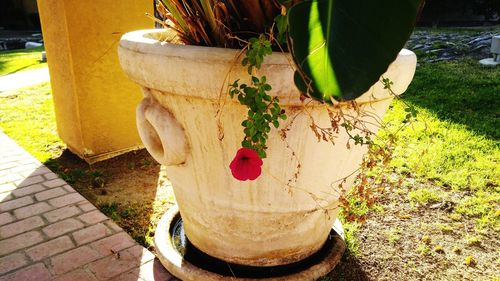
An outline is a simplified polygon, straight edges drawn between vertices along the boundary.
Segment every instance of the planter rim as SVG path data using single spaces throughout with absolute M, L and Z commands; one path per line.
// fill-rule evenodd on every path
M 150 54 L 159 55 L 165 55 L 171 57 L 188 57 L 197 61 L 202 61 L 206 62 L 215 61 L 235 62 L 239 65 L 239 60 L 235 60 L 240 53 L 242 53 L 242 49 L 188 45 L 181 43 L 173 30 L 163 29 L 145 29 L 128 32 L 124 34 L 120 41 L 120 47 L 133 51 Z M 265 64 L 287 64 L 292 62 L 287 59 L 292 59 L 289 53 L 274 52 L 266 56 L 265 60 Z
M 175 93 L 176 89 L 166 83 L 149 83 L 149 79 L 145 73 L 150 73 L 147 68 L 157 68 L 161 66 L 152 66 L 139 61 L 141 54 L 156 58 L 158 61 L 167 58 L 177 62 L 194 61 L 208 67 L 218 65 L 227 65 L 228 76 L 233 77 L 226 81 L 221 81 L 219 90 L 233 78 L 240 78 L 246 72 L 246 68 L 242 67 L 239 61 L 242 55 L 242 49 L 237 49 L 188 45 L 181 43 L 169 43 L 179 41 L 177 36 L 173 30 L 163 29 L 146 29 L 129 32 L 123 35 L 120 41 L 119 48 L 120 58 L 128 53 L 137 54 L 132 60 L 132 66 L 128 64 L 122 65 L 124 69 L 132 80 L 149 88 L 157 90 Z M 275 52 L 267 56 L 259 72 L 271 74 L 275 72 L 289 72 L 291 81 L 293 81 L 294 66 L 292 56 L 288 53 Z M 325 104 L 308 98 L 305 103 L 300 101 L 300 93 L 293 83 L 287 85 L 281 92 L 273 94 L 280 98 L 280 104 L 294 106 L 302 106 L 306 104 L 310 106 L 321 106 Z M 382 75 L 391 77 L 391 72 L 398 72 L 402 68 L 414 68 L 416 61 L 416 56 L 411 50 L 401 49 L 395 61 L 389 66 L 388 71 Z M 359 105 L 388 99 L 395 97 L 386 90 L 380 91 L 383 86 L 381 82 L 376 82 L 372 87 L 354 101 Z M 412 74 L 408 81 L 398 81 L 398 76 L 394 80 L 393 91 L 398 95 L 405 91 L 413 76 Z M 194 90 L 190 91 L 190 96 L 216 100 L 220 98 L 219 91 L 209 94 Z M 138 77 L 137 73 L 132 74 L 127 68 L 136 66 L 140 65 L 143 69 Z M 335 105 L 350 104 L 351 100 L 346 102 L 336 102 Z M 273 84 L 272 79 L 268 76 L 268 80 Z

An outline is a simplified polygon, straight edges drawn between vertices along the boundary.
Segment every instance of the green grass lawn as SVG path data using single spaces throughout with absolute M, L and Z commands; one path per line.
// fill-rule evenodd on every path
M 372 208 L 355 198 L 350 201 L 351 211 L 358 215 L 368 214 L 368 220 L 363 224 L 343 219 L 347 239 L 348 253 L 338 267 L 332 274 L 333 280 L 359 280 L 357 274 L 349 275 L 354 271 L 371 271 L 376 277 L 383 273 L 383 280 L 420 280 L 422 272 L 430 280 L 454 280 L 461 275 L 468 280 L 500 280 L 493 267 L 499 263 L 497 252 L 500 226 L 500 68 L 484 68 L 471 59 L 451 62 L 423 63 L 417 68 L 415 76 L 406 93 L 392 104 L 384 119 L 388 124 L 388 130 L 380 130 L 377 141 L 387 140 L 389 133 L 399 128 L 406 115 L 407 104 L 415 107 L 418 111 L 417 120 L 407 124 L 398 133 L 393 158 L 385 172 L 392 177 L 395 187 L 378 194 L 380 202 Z M 374 180 L 380 177 L 379 170 L 375 170 L 370 174 Z
M 407 113 L 405 103 L 415 106 L 418 111 L 417 120 L 409 124 L 398 132 L 398 140 L 390 166 L 390 171 L 394 171 L 398 180 L 415 179 L 420 182 L 430 184 L 433 188 L 416 188 L 400 187 L 399 192 L 407 192 L 409 200 L 422 204 L 441 202 L 449 200 L 456 204 L 452 217 L 464 217 L 472 223 L 478 233 L 500 231 L 500 111 L 500 68 L 483 68 L 475 61 L 468 60 L 420 65 L 417 70 L 412 83 L 401 99 L 393 102 L 384 120 L 388 125 L 388 130 L 379 132 L 379 141 L 387 140 L 387 133 L 399 128 Z M 351 251 L 356 255 L 358 244 L 355 233 L 359 227 L 358 223 L 344 221 L 349 238 L 348 243 Z M 372 211 L 355 199 L 352 203 L 355 212 L 362 214 Z M 374 177 L 378 176 L 375 171 Z
M 431 179 L 441 186 L 446 185 L 453 190 L 469 190 L 473 192 L 498 187 L 500 176 L 500 152 L 499 148 L 500 130 L 500 121 L 498 117 L 500 106 L 500 69 L 482 68 L 473 60 L 463 62 L 445 62 L 437 64 L 427 64 L 420 67 L 408 91 L 403 97 L 405 101 L 417 107 L 420 114 L 419 120 L 403 130 L 400 135 L 401 140 L 392 164 L 401 173 L 410 173 L 421 178 Z M 385 121 L 392 122 L 399 122 L 405 113 L 401 102 L 395 102 Z
M 39 47 L 31 49 L 25 49 L 6 51 L 0 51 L 0 76 L 11 74 L 20 71 L 26 70 L 30 70 L 47 66 L 47 62 L 40 62 L 41 53 L 45 49 L 43 47 Z
M 25 88 L 15 91 L 6 92 L 0 95 L 0 129 L 2 130 L 30 153 L 43 163 L 52 158 L 56 158 L 61 153 L 61 149 L 64 145 L 57 135 L 53 102 L 49 83 L 44 83 L 39 85 Z
M 400 138 L 392 165 L 401 174 L 411 175 L 422 180 L 432 181 L 436 186 L 440 187 L 439 194 L 441 198 L 456 194 L 460 196 L 455 212 L 469 217 L 475 221 L 478 228 L 490 227 L 496 231 L 500 231 L 500 112 L 500 68 L 485 68 L 478 65 L 476 61 L 465 60 L 458 62 L 444 62 L 436 64 L 424 64 L 418 70 L 411 86 L 403 98 L 407 102 L 417 107 L 420 115 L 417 121 L 401 131 Z M 401 102 L 396 102 L 386 120 L 390 122 L 401 120 L 405 113 Z

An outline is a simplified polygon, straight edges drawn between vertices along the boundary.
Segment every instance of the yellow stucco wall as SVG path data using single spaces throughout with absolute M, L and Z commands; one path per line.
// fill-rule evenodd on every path
M 123 33 L 137 29 L 152 28 L 155 22 L 145 16 L 146 12 L 152 14 L 152 0 L 124 0 L 118 1 L 104 0 L 92 1 L 70 0 L 38 0 L 38 5 L 50 73 L 59 135 L 72 151 L 89 162 L 100 160 L 142 146 L 135 124 L 135 108 L 141 97 L 140 88 L 127 79 L 119 65 L 117 54 L 118 41 Z

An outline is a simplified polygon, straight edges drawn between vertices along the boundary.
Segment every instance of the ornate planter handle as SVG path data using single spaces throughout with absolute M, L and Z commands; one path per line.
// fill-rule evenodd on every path
M 187 156 L 188 147 L 183 127 L 179 123 L 172 114 L 172 113 L 160 105 L 151 97 L 146 97 L 141 101 L 136 110 L 136 120 L 139 134 L 146 148 L 155 160 L 162 164 L 167 166 L 178 165 L 185 163 Z

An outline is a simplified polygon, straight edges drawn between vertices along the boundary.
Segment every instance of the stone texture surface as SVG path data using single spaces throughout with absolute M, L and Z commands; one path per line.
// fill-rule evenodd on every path
M 490 52 L 490 48 L 492 41 L 492 37 L 499 33 L 495 31 L 482 31 L 462 33 L 450 32 L 434 32 L 421 30 L 417 30 L 412 34 L 405 47 L 415 52 L 420 62 L 428 62 L 430 63 L 442 61 L 451 61 L 466 57 L 471 57 L 475 59 L 479 59 L 491 57 Z
M 0 281 L 42 281 L 47 280 L 68 281 L 125 280 L 143 281 L 162 280 L 175 280 L 161 265 L 154 262 L 154 255 L 139 245 L 126 233 L 65 182 L 18 146 L 0 131 Z

